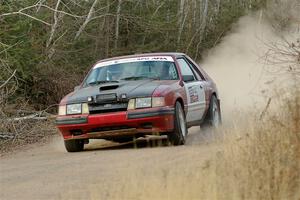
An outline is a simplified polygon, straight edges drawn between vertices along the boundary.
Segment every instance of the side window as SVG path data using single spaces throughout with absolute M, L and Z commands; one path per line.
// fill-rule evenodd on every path
M 198 66 L 197 68 L 187 57 L 186 59 L 191 67 L 192 67 L 193 70 L 196 74 L 198 78 L 198 80 L 205 80 L 204 77 L 201 73 L 199 69 L 198 70 Z
M 193 79 L 189 81 L 192 81 L 196 80 L 195 77 L 195 76 L 189 65 L 185 60 L 184 58 L 181 58 L 177 59 L 182 76 L 188 76 L 193 77 Z

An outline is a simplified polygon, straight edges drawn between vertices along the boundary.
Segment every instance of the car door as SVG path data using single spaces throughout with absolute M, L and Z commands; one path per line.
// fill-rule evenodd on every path
M 184 57 L 177 58 L 177 60 L 181 73 L 181 75 L 184 81 L 184 85 L 187 97 L 187 101 L 188 107 L 186 115 L 186 120 L 188 123 L 201 120 L 204 113 L 206 104 L 205 103 L 205 94 L 204 85 L 203 81 L 199 80 Z

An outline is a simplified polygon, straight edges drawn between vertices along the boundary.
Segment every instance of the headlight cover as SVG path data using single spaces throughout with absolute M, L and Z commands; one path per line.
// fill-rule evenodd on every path
M 159 107 L 165 106 L 165 101 L 164 97 L 143 97 L 145 98 L 140 98 L 130 99 L 128 103 L 128 110 L 130 110 L 142 108 Z
M 135 108 L 147 108 L 151 107 L 152 103 L 151 97 L 148 97 L 144 98 L 136 98 L 135 104 Z
M 80 104 L 69 104 L 68 106 L 67 104 L 66 114 L 68 115 L 77 114 L 81 114 L 82 110 L 82 105 Z

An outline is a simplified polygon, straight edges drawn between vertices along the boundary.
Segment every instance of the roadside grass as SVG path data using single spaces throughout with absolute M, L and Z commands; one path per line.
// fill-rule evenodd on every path
M 225 132 L 230 136 L 226 136 L 223 142 L 223 148 L 220 155 L 221 159 L 217 159 L 216 165 L 217 189 L 217 199 L 300 199 L 300 102 L 299 89 L 296 94 L 290 97 L 285 96 L 275 102 L 277 108 L 270 108 L 271 112 L 266 115 L 250 121 L 246 127 L 235 127 L 233 130 Z

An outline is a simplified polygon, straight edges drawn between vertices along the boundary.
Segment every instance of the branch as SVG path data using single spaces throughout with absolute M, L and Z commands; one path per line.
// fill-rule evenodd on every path
M 5 52 L 15 46 L 23 42 L 23 41 L 19 42 L 18 42 L 12 45 L 8 45 L 1 43 L 1 45 L 6 46 L 8 47 L 3 50 L 1 51 L 0 52 L 1 55 L 4 51 Z
M 11 118 L 4 120 L 10 122 L 17 121 L 32 120 L 46 120 L 49 118 L 45 117 L 39 117 L 37 113 L 35 114 L 34 114 L 22 117 Z
M 12 15 L 19 15 L 17 14 L 23 15 L 35 20 L 40 22 L 49 26 L 50 26 L 52 25 L 42 20 L 30 15 L 23 12 L 24 11 L 35 7 L 39 5 L 36 4 L 34 5 L 23 8 L 18 11 L 9 13 L 5 13 L 1 15 L 0 16 L 0 17 Z
M 272 99 L 270 98 L 269 97 L 267 104 L 264 109 L 260 115 L 259 119 L 262 120 L 266 113 L 270 105 Z
M 71 14 L 67 12 L 61 10 L 57 10 L 57 8 L 54 9 L 46 5 L 42 4 L 43 1 L 39 1 L 39 2 L 33 5 L 23 8 L 18 11 L 13 12 L 9 13 L 5 13 L 0 15 L 0 18 L 3 17 L 11 15 L 23 15 L 40 22 L 49 26 L 51 26 L 51 24 L 47 22 L 30 15 L 23 12 L 23 11 L 37 7 L 37 13 L 41 7 L 43 7 L 48 9 L 54 12 L 59 13 L 65 14 L 72 17 L 77 18 L 82 18 L 86 16 L 84 15 L 82 16 Z M 59 1 L 60 3 L 60 0 Z
M 4 133 L 0 132 L 0 139 L 13 139 L 14 138 L 14 134 L 12 133 Z
M 4 87 L 15 75 L 16 71 L 15 69 L 14 71 L 10 77 L 0 86 L 0 89 Z
M 46 25 L 51 26 L 51 24 L 46 22 L 42 20 L 37 18 L 25 13 L 21 12 L 18 13 L 25 16 L 26 16 L 40 22 L 45 24 Z
M 52 11 L 55 11 L 59 13 L 65 14 L 72 17 L 77 18 L 83 18 L 87 15 L 82 15 L 82 16 L 71 14 L 67 12 L 60 10 L 56 10 L 46 5 L 41 5 L 41 7 L 44 7 Z

